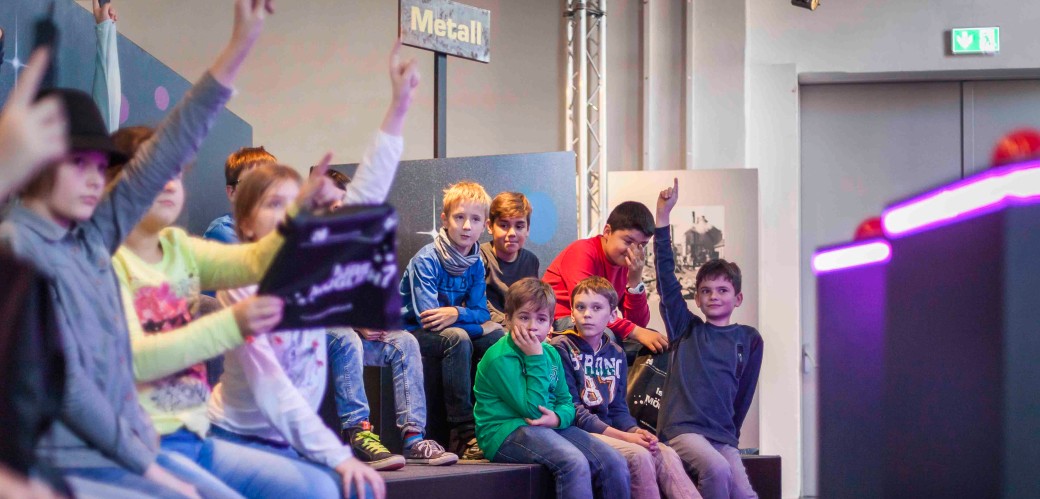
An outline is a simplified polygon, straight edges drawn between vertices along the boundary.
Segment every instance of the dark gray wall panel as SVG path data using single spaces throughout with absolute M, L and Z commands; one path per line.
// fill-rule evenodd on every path
M 399 212 L 401 221 L 398 234 L 399 244 L 398 252 L 402 267 L 423 246 L 433 241 L 428 232 L 439 230 L 443 191 L 450 184 L 466 179 L 480 183 L 492 198 L 501 191 L 517 191 L 526 194 L 532 206 L 531 234 L 526 247 L 539 257 L 542 273 L 556 255 L 577 238 L 575 166 L 574 152 L 543 153 L 403 161 L 399 167 L 389 199 Z M 333 167 L 351 176 L 357 165 L 342 165 Z M 491 240 L 486 230 L 480 242 Z
M 223 163 L 229 153 L 252 143 L 252 126 L 225 109 L 221 114 L 199 152 L 195 167 L 185 175 L 186 205 L 179 223 L 194 233 L 201 234 L 212 219 L 230 210 L 224 192 Z M 156 125 L 180 99 L 199 75 L 189 75 L 189 82 L 126 38 L 121 36 L 118 41 L 124 97 L 123 125 Z M 96 48 L 95 22 L 92 14 L 71 0 L 56 0 L 56 19 L 60 32 L 59 49 L 57 55 L 57 85 L 79 89 L 90 92 L 93 80 Z M 5 0 L 0 3 L 0 25 L 5 33 L 5 59 L 10 60 L 16 56 L 22 61 L 28 60 L 33 40 L 33 24 L 50 3 L 37 0 Z M 4 100 L 13 85 L 15 77 L 13 64 L 6 61 L 0 66 L 0 99 Z

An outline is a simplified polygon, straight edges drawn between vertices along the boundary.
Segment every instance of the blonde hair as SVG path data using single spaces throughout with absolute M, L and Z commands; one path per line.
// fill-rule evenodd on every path
M 490 206 L 490 212 L 488 220 L 493 223 L 500 218 L 517 218 L 524 217 L 529 225 L 532 211 L 531 205 L 524 194 L 517 192 L 501 192 L 495 196 Z
M 467 202 L 472 202 L 477 204 L 483 208 L 484 216 L 486 220 L 491 202 L 491 198 L 480 184 L 472 181 L 464 180 L 451 185 L 444 191 L 442 213 L 447 217 L 460 203 Z
M 248 173 L 242 176 L 236 194 L 233 207 L 236 233 L 241 240 L 247 241 L 243 228 L 254 218 L 264 196 L 270 189 L 283 180 L 292 180 L 298 184 L 302 183 L 301 176 L 295 170 L 287 166 L 274 163 L 264 163 L 251 168 Z

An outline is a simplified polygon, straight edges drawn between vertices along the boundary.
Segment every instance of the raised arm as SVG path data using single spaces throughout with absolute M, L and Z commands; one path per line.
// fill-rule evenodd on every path
M 194 158 L 200 146 L 232 92 L 231 86 L 245 57 L 249 53 L 261 31 L 270 1 L 252 0 L 235 0 L 235 22 L 231 41 L 211 68 L 162 122 L 151 139 L 145 142 L 124 169 L 123 177 L 99 205 L 91 221 L 98 229 L 111 253 L 115 252 L 126 236 L 150 207 L 155 198 L 167 182 L 178 174 L 184 165 Z
M 93 11 L 96 23 L 97 50 L 95 60 L 95 70 L 92 91 L 93 98 L 105 121 L 109 133 L 115 132 L 118 128 L 120 123 L 121 89 L 121 74 L 119 65 L 117 21 L 118 17 L 111 2 L 101 6 L 99 0 L 93 0 Z
M 669 341 L 676 341 L 693 324 L 702 322 L 700 318 L 690 312 L 682 293 L 682 287 L 675 275 L 674 253 L 672 249 L 671 237 L 669 228 L 670 222 L 670 212 L 678 200 L 678 182 L 676 178 L 673 187 L 661 191 L 657 204 L 657 217 L 654 243 L 655 269 L 657 273 L 657 290 L 661 297 L 660 309 L 666 325 Z

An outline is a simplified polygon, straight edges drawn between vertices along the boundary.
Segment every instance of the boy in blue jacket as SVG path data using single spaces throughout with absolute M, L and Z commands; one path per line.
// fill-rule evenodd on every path
M 705 317 L 706 321 L 690 312 L 682 295 L 682 288 L 674 273 L 675 266 L 669 227 L 669 215 L 678 198 L 678 180 L 672 187 L 661 191 L 657 204 L 657 219 L 654 241 L 660 305 L 672 350 L 670 374 L 667 378 L 658 423 L 658 436 L 677 452 L 689 470 L 697 474 L 701 493 L 705 498 L 758 497 L 751 486 L 737 449 L 741 427 L 754 395 L 762 362 L 763 339 L 753 327 L 731 323 L 732 311 L 742 303 L 740 268 L 736 264 L 721 260 L 710 261 L 701 267 L 696 276 L 695 302 Z
M 452 427 L 448 449 L 464 459 L 473 460 L 485 458 L 475 437 L 472 395 L 472 366 L 505 332 L 500 328 L 485 328 L 481 326 L 491 318 L 487 308 L 485 272 L 477 244 L 488 216 L 491 200 L 482 186 L 474 182 L 464 181 L 452 185 L 444 191 L 441 229 L 433 242 L 422 248 L 411 260 L 403 273 L 400 288 L 403 299 L 403 319 L 406 329 L 416 336 L 423 357 L 440 358 L 447 418 Z

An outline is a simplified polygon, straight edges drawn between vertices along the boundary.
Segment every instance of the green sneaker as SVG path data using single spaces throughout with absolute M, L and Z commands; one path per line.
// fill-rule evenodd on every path
M 405 466 L 406 462 L 404 456 L 392 454 L 381 442 L 379 436 L 371 431 L 373 426 L 365 420 L 360 426 L 344 429 L 341 435 L 351 448 L 355 457 L 364 462 L 376 470 L 383 471 L 397 470 Z

